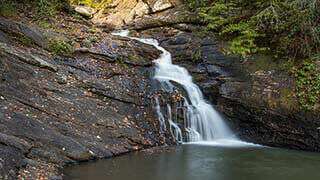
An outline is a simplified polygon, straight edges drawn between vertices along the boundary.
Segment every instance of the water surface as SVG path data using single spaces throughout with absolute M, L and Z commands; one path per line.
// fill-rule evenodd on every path
M 169 151 L 152 153 L 148 152 L 139 152 L 96 162 L 86 163 L 79 165 L 65 168 L 66 179 L 87 180 L 320 180 L 320 154 L 298 151 L 261 147 L 225 147 L 201 145 L 183 145 Z

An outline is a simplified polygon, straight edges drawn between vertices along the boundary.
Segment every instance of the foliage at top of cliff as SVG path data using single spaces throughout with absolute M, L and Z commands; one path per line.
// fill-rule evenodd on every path
M 291 72 L 296 80 L 296 95 L 303 109 L 310 110 L 316 108 L 317 104 L 320 104 L 320 80 L 319 82 L 320 74 L 318 66 L 320 59 L 320 0 L 187 0 L 190 8 L 197 11 L 199 15 L 207 26 L 205 30 L 215 32 L 219 37 L 228 42 L 227 53 L 239 55 L 244 59 L 248 59 L 252 55 L 258 53 L 262 53 L 273 56 L 276 59 L 281 59 L 289 62 L 293 62 L 293 66 L 287 68 Z
M 190 8 L 198 9 L 200 15 L 207 24 L 207 29 L 218 33 L 223 38 L 230 42 L 229 52 L 236 54 L 240 54 L 243 58 L 258 52 L 268 52 L 278 57 L 285 57 L 295 59 L 307 59 L 312 57 L 320 52 L 320 1 L 316 0 L 226 0 L 188 0 Z

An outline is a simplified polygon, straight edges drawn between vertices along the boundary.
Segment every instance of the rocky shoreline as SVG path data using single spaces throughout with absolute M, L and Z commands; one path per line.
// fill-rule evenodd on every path
M 57 23 L 68 32 L 58 33 L 44 30 L 26 22 L 26 19 L 14 19 L 0 18 L 0 179 L 53 179 L 62 179 L 62 168 L 66 165 L 91 160 L 116 156 L 126 153 L 175 143 L 169 132 L 160 135 L 158 120 L 153 105 L 153 95 L 162 92 L 152 79 L 153 65 L 152 60 L 158 57 L 160 52 L 152 47 L 133 40 L 112 36 L 109 32 L 116 27 L 123 27 L 135 30 L 135 36 L 153 37 L 159 40 L 162 46 L 172 53 L 174 64 L 178 64 L 187 68 L 203 91 L 206 97 L 224 116 L 236 134 L 243 140 L 270 146 L 320 152 L 320 112 L 304 112 L 297 108 L 297 102 L 291 93 L 294 82 L 292 78 L 276 69 L 261 69 L 253 61 L 242 62 L 236 57 L 229 57 L 222 53 L 222 44 L 212 36 L 199 36 L 199 25 L 190 12 L 186 12 L 178 1 L 170 5 L 158 6 L 157 12 L 149 8 L 156 2 L 150 1 L 148 8 L 142 8 L 143 12 L 139 13 L 143 4 L 126 6 L 117 5 L 108 19 L 104 19 L 109 26 L 105 27 L 102 20 L 106 15 L 101 14 L 94 19 L 102 23 L 97 26 L 86 20 L 75 20 L 64 14 L 60 14 L 62 21 Z M 74 39 L 76 49 L 70 54 L 61 56 L 48 51 L 49 42 L 47 38 L 58 37 L 64 39 Z M 130 16 L 130 22 L 110 25 L 119 15 L 123 19 Z M 123 8 L 127 9 L 135 8 L 134 16 L 129 10 L 119 14 Z M 77 30 L 69 32 L 69 27 L 77 27 Z M 94 37 L 89 46 L 86 41 Z M 176 10 L 179 15 L 171 13 Z

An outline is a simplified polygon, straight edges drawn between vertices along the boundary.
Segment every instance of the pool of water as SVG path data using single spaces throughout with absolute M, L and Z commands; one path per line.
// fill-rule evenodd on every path
M 251 146 L 243 147 L 226 147 L 207 145 L 183 145 L 172 149 L 154 152 L 150 151 L 134 153 L 110 159 L 86 163 L 65 168 L 65 179 L 88 180 L 320 180 L 320 154 L 306 152 L 272 148 Z

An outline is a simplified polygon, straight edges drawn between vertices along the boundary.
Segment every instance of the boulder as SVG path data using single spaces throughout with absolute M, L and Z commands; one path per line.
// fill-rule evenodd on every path
M 168 0 L 158 0 L 153 4 L 152 8 L 152 12 L 154 13 L 166 10 L 170 8 L 172 8 L 175 6 Z
M 75 9 L 76 12 L 85 17 L 91 18 L 95 13 L 96 11 L 92 8 L 85 6 L 76 6 Z

